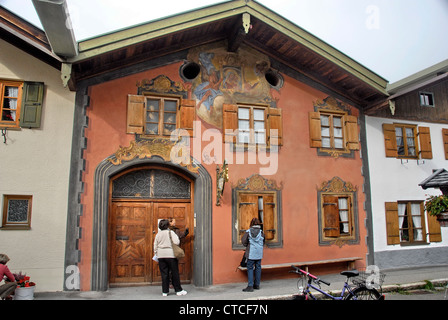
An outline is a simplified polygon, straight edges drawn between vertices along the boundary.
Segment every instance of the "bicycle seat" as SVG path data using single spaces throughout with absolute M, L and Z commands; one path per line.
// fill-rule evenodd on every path
M 359 272 L 357 270 L 353 270 L 351 271 L 343 271 L 340 273 L 341 275 L 346 276 L 349 278 L 359 276 Z

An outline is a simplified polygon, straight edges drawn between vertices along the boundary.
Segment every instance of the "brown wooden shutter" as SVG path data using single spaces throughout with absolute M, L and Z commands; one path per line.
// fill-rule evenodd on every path
M 383 124 L 383 131 L 385 143 L 385 147 L 386 157 L 398 157 L 398 154 L 396 141 L 395 126 L 392 124 Z
M 246 194 L 239 194 L 239 227 L 240 231 L 244 231 L 250 228 L 250 223 L 253 218 L 258 218 L 258 195 Z
M 267 240 L 274 240 L 276 231 L 275 226 L 275 221 L 276 205 L 274 201 L 274 196 L 272 195 L 264 195 L 263 198 L 263 227 L 266 241 Z
M 448 129 L 442 129 L 443 142 L 444 144 L 445 159 L 448 160 Z
M 182 99 L 180 109 L 179 124 L 179 128 L 188 131 L 190 137 L 193 137 L 194 121 L 196 117 L 196 105 L 195 100 Z
M 310 112 L 309 115 L 309 123 L 310 143 L 310 147 L 314 148 L 318 148 L 322 147 L 321 128 L 320 112 Z
M 269 121 L 269 127 L 270 131 L 268 132 L 269 136 L 269 145 L 272 146 L 282 146 L 283 144 L 283 137 L 282 116 L 282 109 L 274 108 L 269 108 L 269 113 L 268 117 Z M 272 134 L 274 133 L 270 130 L 276 130 L 277 134 Z
M 428 127 L 419 127 L 418 129 L 418 133 L 420 142 L 420 146 L 421 158 L 424 159 L 431 159 L 433 158 L 431 141 L 430 132 L 430 128 Z
M 437 218 L 436 216 L 432 216 L 428 214 L 428 228 L 429 238 L 430 242 L 440 242 L 442 241 L 441 228 L 440 224 L 437 220 Z
M 344 122 L 346 134 L 346 140 L 347 148 L 350 150 L 359 150 L 359 141 L 358 126 L 357 117 L 355 116 L 351 116 L 347 115 L 345 116 L 344 117 Z
M 399 230 L 398 207 L 398 203 L 396 202 L 386 202 L 385 204 L 386 216 L 386 222 L 387 240 L 387 244 L 389 245 L 400 244 Z
M 237 139 L 238 121 L 238 106 L 230 104 L 223 104 L 223 142 L 228 143 L 232 143 L 236 144 Z M 230 130 L 227 133 L 226 130 Z
M 145 118 L 145 96 L 137 95 L 128 95 L 127 116 L 127 134 L 144 134 Z
M 340 224 L 339 214 L 338 201 L 338 197 L 332 196 L 323 196 L 323 203 L 324 225 L 324 235 L 327 237 L 339 237 L 340 233 L 340 228 L 339 224 Z

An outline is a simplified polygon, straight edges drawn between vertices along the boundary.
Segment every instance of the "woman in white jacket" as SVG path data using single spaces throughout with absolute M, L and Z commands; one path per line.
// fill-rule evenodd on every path
M 176 233 L 169 229 L 169 220 L 164 219 L 159 222 L 159 229 L 161 230 L 156 236 L 154 242 L 154 253 L 158 259 L 159 267 L 162 279 L 162 295 L 167 296 L 169 292 L 169 275 L 171 271 L 173 286 L 177 295 L 186 295 L 187 293 L 181 286 L 178 267 L 178 260 L 175 258 L 171 243 L 171 238 L 174 244 L 179 245 L 180 241 Z

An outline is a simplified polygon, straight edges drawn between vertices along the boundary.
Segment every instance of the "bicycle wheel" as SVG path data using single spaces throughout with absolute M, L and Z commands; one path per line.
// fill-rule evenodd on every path
M 366 287 L 362 286 L 358 287 L 344 299 L 347 300 L 378 300 L 381 298 L 381 294 L 375 289 L 374 288 L 370 289 Z

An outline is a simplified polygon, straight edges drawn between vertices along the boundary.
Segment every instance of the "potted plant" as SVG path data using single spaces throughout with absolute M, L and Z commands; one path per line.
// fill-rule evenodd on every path
M 34 298 L 34 292 L 36 284 L 35 283 L 30 281 L 30 277 L 25 274 L 22 274 L 22 272 L 17 273 L 19 274 L 13 273 L 17 283 L 17 287 L 14 293 L 14 300 L 33 300 Z
M 425 210 L 432 216 L 436 216 L 439 222 L 442 227 L 448 227 L 448 195 L 440 195 L 438 196 L 430 196 L 426 199 L 425 206 Z

